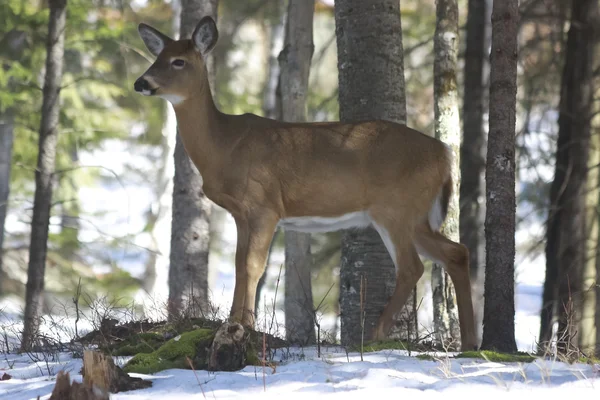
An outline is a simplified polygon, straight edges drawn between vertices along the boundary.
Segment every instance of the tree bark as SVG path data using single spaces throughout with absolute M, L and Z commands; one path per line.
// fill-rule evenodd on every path
M 178 132 L 174 154 L 175 171 L 173 185 L 172 225 L 170 257 L 168 310 L 169 318 L 175 318 L 183 313 L 188 316 L 199 316 L 208 312 L 208 266 L 210 235 L 210 215 L 212 204 L 202 191 L 202 178 L 186 153 Z M 195 27 L 202 17 L 209 15 L 216 19 L 218 0 L 181 0 L 181 11 L 180 38 L 190 38 Z M 213 57 L 209 55 L 207 62 L 210 84 L 214 87 Z
M 336 0 L 334 9 L 338 55 L 340 121 L 356 121 L 374 119 L 382 119 L 406 123 L 406 110 L 401 22 L 398 0 Z M 342 237 L 340 283 L 341 338 L 343 345 L 359 342 L 361 337 L 360 308 L 361 276 L 366 278 L 366 290 L 364 335 L 366 340 L 371 339 L 373 329 L 395 285 L 395 275 L 394 264 L 381 239 L 373 228 L 345 231 Z M 412 334 L 417 329 L 413 318 L 404 318 L 405 332 Z M 411 309 L 414 299 L 409 299 L 404 311 Z
M 582 272 L 582 284 L 581 313 L 578 326 L 579 335 L 578 348 L 586 354 L 594 354 L 596 343 L 596 328 L 595 324 L 596 302 L 596 290 L 597 280 L 596 269 L 598 254 L 598 213 L 600 205 L 599 175 L 597 166 L 600 162 L 600 136 L 597 132 L 590 137 L 588 165 L 588 173 L 584 190 L 585 194 L 585 213 L 586 229 L 584 233 L 585 241 L 585 249 L 584 268 Z M 596 105 L 594 112 L 599 111 Z M 591 127 L 592 131 L 596 127 Z
M 461 180 L 460 187 L 460 241 L 469 249 L 470 275 L 474 296 L 480 297 L 483 293 L 483 284 L 481 271 L 485 254 L 484 220 L 485 216 L 485 181 L 484 177 L 486 136 L 483 123 L 485 108 L 486 110 L 484 87 L 484 65 L 487 61 L 486 53 L 489 45 L 486 39 L 486 31 L 487 1 L 477 0 L 469 0 L 466 28 L 466 45 L 464 65 L 463 122 L 463 140 L 460 151 Z M 483 309 L 481 301 L 475 301 L 476 330 L 480 333 L 481 317 Z
M 278 61 L 278 56 L 283 46 L 283 42 L 285 39 L 286 14 L 285 9 L 285 1 L 281 0 L 271 0 L 271 4 L 273 8 L 273 21 L 269 28 L 269 42 L 268 70 L 263 92 L 263 113 L 265 117 L 275 119 L 281 114 L 280 104 L 278 104 L 276 91 L 278 87 L 280 76 L 280 67 Z
M 506 0 L 493 2 L 492 25 L 492 47 L 491 52 L 489 133 L 487 151 L 486 174 L 486 215 L 485 219 L 486 257 L 485 293 L 482 348 L 508 352 L 516 351 L 514 316 L 515 316 L 514 295 L 515 227 L 516 200 L 515 195 L 515 146 L 517 74 L 517 40 L 519 16 L 518 9 L 518 0 Z
M 594 24 L 597 20 L 598 3 L 593 0 L 572 0 L 571 21 L 566 45 L 559 110 L 559 131 L 557 144 L 555 177 L 551 187 L 546 250 L 546 277 L 551 282 L 545 287 L 542 314 L 543 321 L 540 334 L 540 341 L 543 345 L 550 340 L 553 308 L 557 314 L 558 324 L 557 342 L 558 350 L 565 353 L 578 348 L 578 320 L 580 316 L 582 300 L 582 281 L 585 262 L 586 225 L 585 204 L 585 190 L 587 177 L 590 139 L 591 109 L 593 101 L 593 66 L 596 35 Z M 556 297 L 557 305 L 552 301 Z
M 314 0 L 289 0 L 284 46 L 278 58 L 280 63 L 281 75 L 280 79 L 282 120 L 290 122 L 301 122 L 306 121 L 306 107 L 310 67 L 314 49 L 313 38 L 313 28 Z M 311 252 L 311 234 L 286 230 L 284 238 L 285 242 L 285 297 L 284 301 L 286 334 L 287 340 L 293 343 L 305 345 L 311 345 L 315 343 L 314 307 L 313 302 L 311 280 L 312 259 Z
M 25 352 L 32 347 L 36 335 L 38 331 L 42 309 L 42 304 L 49 223 L 52 199 L 60 108 L 59 97 L 63 71 L 67 0 L 48 0 L 50 9 L 46 47 L 47 54 L 46 59 L 41 121 L 39 132 L 39 148 L 35 178 L 35 192 L 29 253 L 28 276 L 26 287 L 26 297 L 23 334 L 21 348 Z
M 455 187 L 449 202 L 447 217 L 441 229 L 442 233 L 453 241 L 459 241 L 459 213 L 460 159 L 459 160 L 461 138 L 458 99 L 457 76 L 458 26 L 458 6 L 456 0 L 437 0 L 436 5 L 436 29 L 434 37 L 434 109 L 435 137 L 441 140 L 451 148 L 455 155 L 454 163 L 452 167 L 452 177 Z M 442 265 L 434 263 L 432 269 L 431 281 L 433 297 L 433 310 L 434 334 L 439 343 L 450 343 L 454 347 L 460 348 L 460 333 L 454 287 Z

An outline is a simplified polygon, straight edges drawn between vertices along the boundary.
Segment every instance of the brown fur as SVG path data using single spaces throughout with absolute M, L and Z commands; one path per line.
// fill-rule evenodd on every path
M 396 290 L 381 318 L 375 334 L 378 339 L 386 336 L 395 310 L 401 308 L 423 271 L 416 249 L 433 256 L 453 271 L 450 275 L 464 283 L 456 284 L 459 311 L 463 347 L 472 349 L 475 342 L 467 259 L 455 265 L 453 253 L 462 252 L 463 247 L 432 231 L 427 222 L 428 214 L 440 192 L 445 217 L 452 187 L 450 175 L 451 155 L 444 143 L 403 125 L 386 121 L 299 123 L 280 122 L 250 114 L 230 115 L 222 113 L 215 107 L 210 90 L 204 61 L 191 40 L 169 41 L 156 61 L 143 76 L 156 90 L 156 95 L 176 95 L 186 100 L 174 105 L 180 134 L 187 152 L 203 177 L 203 189 L 207 197 L 231 213 L 237 225 L 236 282 L 230 319 L 252 327 L 256 284 L 264 269 L 265 261 L 272 235 L 280 219 L 305 216 L 334 217 L 357 211 L 368 211 L 371 218 L 389 232 L 397 253 L 398 277 Z M 186 68 L 175 70 L 169 64 L 176 58 L 186 60 Z

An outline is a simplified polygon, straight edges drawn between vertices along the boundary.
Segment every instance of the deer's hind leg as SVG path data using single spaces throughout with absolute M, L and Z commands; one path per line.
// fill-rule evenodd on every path
M 448 273 L 455 287 L 461 335 L 461 347 L 463 351 L 476 349 L 476 341 L 470 280 L 469 271 L 469 255 L 468 250 L 464 245 L 455 242 L 449 239 L 440 233 L 432 230 L 428 222 L 424 222 L 417 226 L 415 232 L 415 242 L 420 253 L 441 264 Z
M 393 324 L 393 317 L 402 309 L 416 284 L 423 274 L 424 268 L 412 240 L 413 229 L 411 225 L 396 219 L 384 218 L 376 215 L 371 217 L 373 218 L 373 224 L 381 237 L 396 267 L 396 283 L 394 292 L 385 307 L 383 312 L 380 317 L 373 336 L 374 340 L 381 340 L 386 338 Z

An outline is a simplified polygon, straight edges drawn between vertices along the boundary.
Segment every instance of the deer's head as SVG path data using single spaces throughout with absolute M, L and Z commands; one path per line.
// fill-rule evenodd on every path
M 174 40 L 148 25 L 141 22 L 138 28 L 139 33 L 148 50 L 156 57 L 155 61 L 142 76 L 137 79 L 134 84 L 134 89 L 143 95 L 155 95 L 170 101 L 174 106 L 186 100 L 193 90 L 209 90 L 202 85 L 208 85 L 205 58 L 215 45 L 218 38 L 218 32 L 214 20 L 210 17 L 206 16 L 199 21 L 190 39 Z

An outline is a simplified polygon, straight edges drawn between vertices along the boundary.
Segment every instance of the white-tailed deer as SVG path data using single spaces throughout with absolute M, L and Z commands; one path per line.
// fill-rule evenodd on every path
M 171 102 L 176 114 L 179 132 L 186 151 L 203 178 L 203 189 L 207 197 L 231 213 L 237 226 L 237 237 L 235 286 L 230 318 L 250 327 L 254 324 L 254 308 L 257 283 L 264 270 L 267 253 L 274 232 L 278 224 L 288 229 L 312 232 L 320 232 L 373 225 L 379 233 L 395 264 L 397 276 L 395 290 L 380 318 L 374 334 L 375 339 L 386 338 L 395 314 L 401 309 L 424 270 L 419 254 L 443 264 L 455 285 L 463 349 L 472 349 L 476 346 L 467 248 L 448 239 L 438 232 L 445 218 L 452 188 L 451 169 L 452 152 L 442 142 L 400 124 L 385 121 L 306 123 L 285 123 L 250 114 L 230 115 L 220 112 L 215 106 L 210 89 L 204 59 L 217 42 L 218 32 L 214 20 L 205 16 L 197 25 L 191 39 L 174 40 L 145 24 L 139 24 L 139 34 L 156 60 L 135 83 L 135 90 L 141 94 L 158 96 Z

